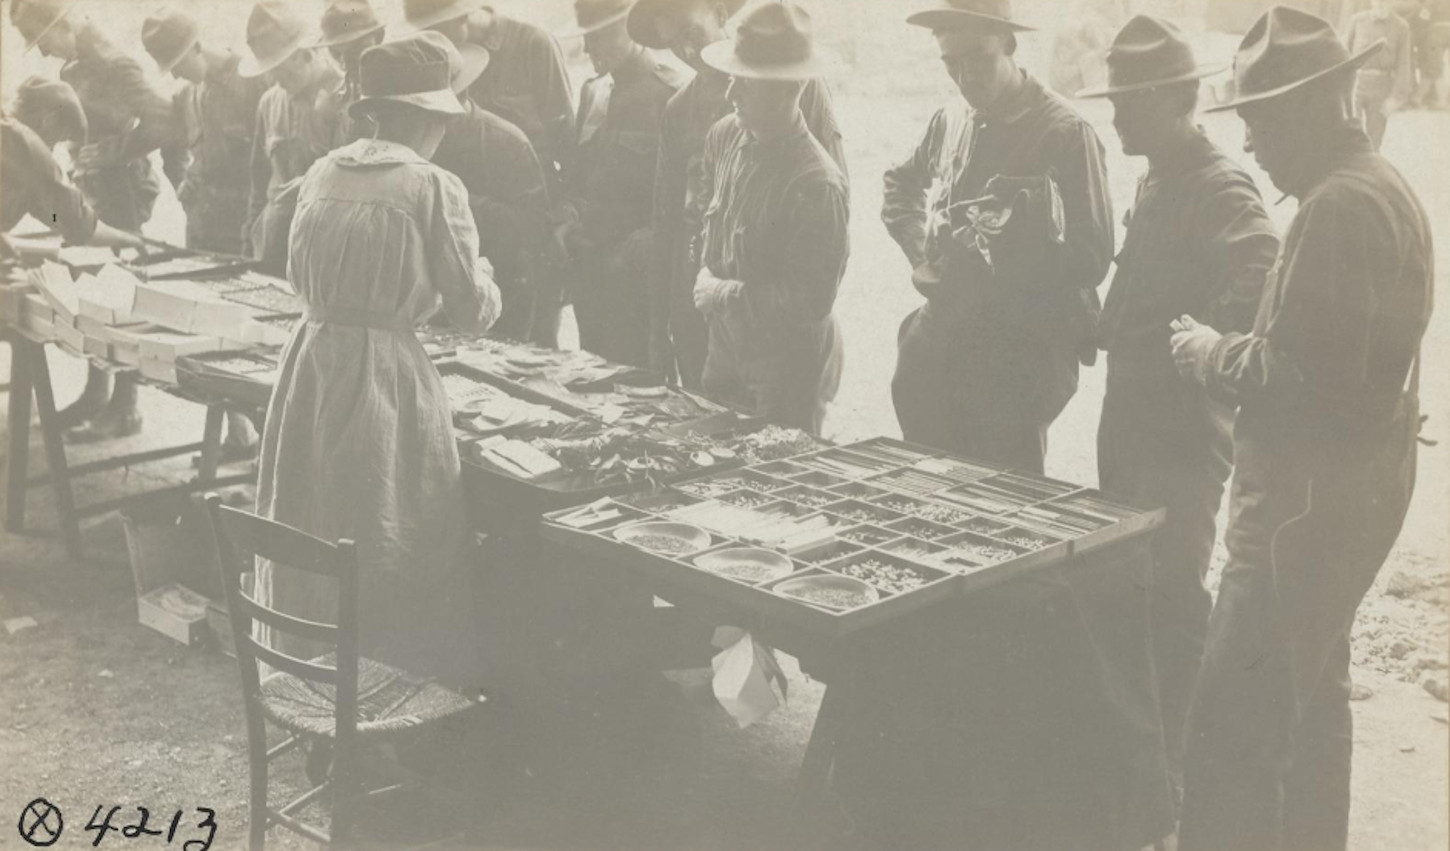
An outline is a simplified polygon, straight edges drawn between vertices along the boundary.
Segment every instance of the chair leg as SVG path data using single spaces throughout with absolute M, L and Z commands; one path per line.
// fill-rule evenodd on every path
M 268 787 L 268 765 L 265 740 L 262 740 L 259 748 L 255 742 L 249 748 L 250 774 L 249 837 L 248 842 L 249 851 L 263 851 L 265 844 L 269 819 L 267 811 Z
M 360 797 L 353 753 L 344 754 L 341 748 L 336 748 L 332 765 L 332 777 L 333 805 L 328 833 L 331 840 L 330 849 L 350 849 L 354 847 L 353 830 Z

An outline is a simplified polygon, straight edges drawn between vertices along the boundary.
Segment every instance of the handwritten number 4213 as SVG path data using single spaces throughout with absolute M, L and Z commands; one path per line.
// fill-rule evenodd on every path
M 96 807 L 84 830 L 96 833 L 91 844 L 98 848 L 109 832 L 118 831 L 125 839 L 134 839 L 144 836 L 164 836 L 167 844 L 171 844 L 182 827 L 185 811 L 177 810 L 165 828 L 149 826 L 150 813 L 146 807 L 136 807 L 139 818 L 133 823 L 118 826 L 112 822 L 123 808 L 119 805 L 111 807 L 101 819 L 104 804 Z M 204 839 L 195 838 L 186 840 L 182 846 L 183 851 L 208 851 L 214 839 L 217 828 L 215 819 L 216 811 L 205 807 L 197 807 L 196 812 L 202 819 L 194 825 L 187 825 L 188 829 L 193 828 L 206 831 Z

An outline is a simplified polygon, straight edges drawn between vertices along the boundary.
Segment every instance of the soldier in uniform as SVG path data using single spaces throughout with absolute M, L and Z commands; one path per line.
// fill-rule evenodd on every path
M 849 252 L 849 198 L 844 175 L 805 124 L 799 101 L 807 80 L 821 76 L 827 64 L 813 46 L 811 17 L 796 3 L 764 4 L 745 17 L 734 40 L 713 43 L 702 52 L 702 60 L 731 79 L 726 95 L 736 109 L 710 129 L 704 149 L 709 198 L 701 240 L 701 262 L 693 297 L 709 326 L 709 347 L 703 375 L 704 389 L 712 398 L 739 405 L 777 423 L 819 434 L 826 408 L 839 387 L 843 350 L 833 308 Z
M 574 145 L 573 94 L 562 51 L 554 38 L 545 30 L 494 11 L 485 0 L 403 0 L 404 15 L 410 27 L 440 31 L 461 49 L 470 42 L 489 51 L 491 58 L 487 68 L 469 88 L 468 96 L 485 110 L 513 124 L 526 134 L 544 171 L 550 192 L 551 218 L 555 224 L 563 224 L 562 168 Z M 562 251 L 554 250 L 537 271 L 534 289 L 536 307 L 532 339 L 544 345 L 556 346 L 567 270 Z
M 626 21 L 632 0 L 575 0 L 578 26 L 568 34 L 584 38 L 584 47 L 598 75 L 582 86 L 577 122 L 579 146 L 565 173 L 568 219 L 561 228 L 562 241 L 575 266 L 574 301 L 582 347 L 614 361 L 645 367 L 648 361 L 649 317 L 646 277 L 650 266 L 654 176 L 660 140 L 660 121 L 666 102 L 685 83 L 680 74 L 630 38 Z
M 73 88 L 86 114 L 89 137 L 76 158 L 75 180 L 102 221 L 123 231 L 138 232 L 149 219 L 160 188 L 148 155 L 172 140 L 171 104 L 151 85 L 138 62 L 111 43 L 96 23 L 71 20 L 67 0 L 19 0 L 12 7 L 12 19 L 29 46 L 65 60 L 59 77 Z M 134 375 L 123 373 L 117 376 L 113 393 L 107 373 L 92 367 L 80 399 L 60 413 L 62 421 L 76 426 L 67 433 L 67 439 L 84 442 L 138 434 L 142 426 Z
M 5 189 L 0 195 L 0 264 L 8 264 L 15 259 L 4 234 L 28 214 L 59 232 L 68 243 L 124 247 L 141 247 L 140 237 L 109 226 L 100 221 L 82 192 L 68 180 L 51 152 L 58 143 L 83 143 L 86 136 L 85 118 L 73 91 L 66 84 L 34 77 L 21 85 L 14 117 L 0 115 L 0 183 Z
M 237 70 L 242 59 L 232 51 L 202 42 L 195 18 L 175 7 L 158 10 L 144 22 L 141 42 L 162 73 L 169 74 L 188 83 L 173 98 L 176 138 L 173 144 L 184 153 L 179 159 L 183 166 L 170 175 L 187 218 L 186 245 L 197 250 L 238 256 L 245 254 L 247 205 L 249 194 L 248 166 L 258 105 L 266 86 L 259 79 L 242 77 Z M 257 436 L 251 422 L 242 414 L 227 412 L 227 434 L 222 449 L 223 460 L 241 459 L 255 453 Z
M 1355 93 L 1356 106 L 1365 123 L 1366 130 L 1376 150 L 1381 147 L 1389 118 L 1411 99 L 1415 91 L 1412 36 L 1409 24 L 1396 13 L 1388 0 L 1372 0 L 1371 8 L 1359 12 L 1351 17 L 1347 26 L 1345 40 L 1351 52 L 1357 52 L 1383 40 L 1385 46 L 1361 68 L 1357 79 Z
M 325 48 L 343 72 L 343 82 L 333 94 L 334 108 L 340 117 L 337 124 L 338 134 L 333 147 L 338 147 L 359 138 L 370 136 L 372 129 L 370 122 L 353 119 L 347 107 L 361 99 L 361 86 L 359 76 L 360 57 L 365 50 L 382 42 L 386 36 L 385 25 L 380 21 L 370 0 L 332 0 L 325 9 L 320 24 L 320 34 L 314 44 L 314 48 Z
M 1111 98 L 1116 129 L 1126 155 L 1146 157 L 1149 168 L 1140 180 L 1098 333 L 1099 346 L 1107 352 L 1107 379 L 1098 437 L 1099 483 L 1104 492 L 1132 503 L 1168 507 L 1167 523 L 1151 538 L 1152 567 L 1148 600 L 1152 646 L 1170 770 L 1180 786 L 1183 728 L 1213 600 L 1205 584 L 1215 537 L 1215 521 L 1232 463 L 1232 409 L 1208 398 L 1202 387 L 1179 378 L 1170 351 L 1171 322 L 1188 313 L 1225 330 L 1248 331 L 1279 242 L 1252 177 L 1213 145 L 1195 122 L 1200 79 L 1221 69 L 1198 66 L 1190 46 L 1172 23 L 1139 15 L 1123 26 L 1107 53 L 1108 83 L 1078 96 Z
M 490 261 L 502 299 L 502 312 L 492 331 L 509 339 L 527 339 L 531 331 L 534 302 L 533 283 L 538 264 L 551 241 L 548 196 L 543 170 L 526 136 L 518 127 L 483 109 L 466 97 L 467 89 L 488 66 L 491 54 L 477 45 L 465 44 L 461 51 L 449 42 L 447 46 L 455 91 L 459 96 L 465 113 L 452 120 L 431 161 L 458 176 L 469 191 L 469 204 L 479 235 L 480 253 Z
M 733 109 L 725 95 L 729 79 L 700 60 L 702 49 L 727 37 L 727 24 L 744 4 L 744 0 L 639 0 L 629 12 L 629 33 L 636 42 L 653 49 L 668 49 L 697 73 L 667 103 L 662 117 L 654 201 L 654 257 L 650 275 L 650 367 L 668 375 L 677 375 L 686 388 L 700 390 L 709 334 L 702 316 L 694 307 L 692 293 L 699 266 L 691 243 L 702 227 L 706 200 L 701 189 L 709 183 L 703 173 L 704 140 L 711 127 Z M 828 87 L 822 79 L 807 80 L 800 105 L 808 127 L 846 177 L 848 170 Z
M 1421 346 L 1435 295 L 1431 227 L 1419 199 L 1401 174 L 1375 151 L 1352 109 L 1356 72 L 1383 46 L 1376 44 L 1355 55 L 1341 43 L 1329 22 L 1291 7 L 1273 7 L 1246 33 L 1235 58 L 1236 99 L 1220 108 L 1236 109 L 1246 128 L 1245 145 L 1278 189 L 1299 201 L 1250 333 L 1223 332 L 1190 318 L 1170 341 L 1180 371 L 1238 410 L 1234 433 L 1235 471 L 1225 543 L 1228 551 L 1190 712 L 1179 848 L 1185 851 L 1300 849 L 1343 851 L 1348 843 L 1353 727 L 1350 699 L 1351 632 L 1356 612 L 1398 537 L 1414 489 L 1419 421 L 1418 381 Z
M 334 96 L 343 76 L 321 53 L 305 44 L 308 28 L 292 5 L 281 0 L 258 0 L 249 16 L 246 39 L 249 52 L 239 64 L 239 74 L 249 78 L 266 76 L 273 84 L 262 96 L 257 111 L 250 166 L 249 239 L 254 256 L 270 256 L 278 241 L 284 241 L 290 213 L 281 199 L 286 189 L 332 148 L 341 118 Z
M 906 439 L 1031 472 L 1042 472 L 1049 427 L 1076 391 L 1079 361 L 1095 358 L 1093 326 L 1098 306 L 1096 293 L 1113 255 L 1114 234 L 1103 147 L 1090 125 L 1066 103 L 1016 64 L 1017 34 L 1032 29 L 1013 20 L 1010 0 L 940 0 L 938 7 L 911 15 L 907 22 L 933 30 L 946 68 L 963 98 L 937 112 L 913 155 L 886 173 L 882 221 L 913 267 L 912 282 L 928 301 L 902 323 L 892 398 Z

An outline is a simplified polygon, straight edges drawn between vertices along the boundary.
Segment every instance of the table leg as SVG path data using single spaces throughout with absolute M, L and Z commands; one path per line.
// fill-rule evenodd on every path
M 834 763 L 838 740 L 847 727 L 850 690 L 846 683 L 838 680 L 825 689 L 803 760 L 799 770 L 796 787 L 796 805 L 798 810 L 808 812 L 813 810 L 823 802 Z
M 24 531 L 25 517 L 32 394 L 32 370 L 28 354 L 31 344 L 15 338 L 11 343 L 10 392 L 8 406 L 8 429 L 9 439 L 7 463 L 6 510 L 5 527 L 8 532 L 17 533 Z
M 64 436 L 55 407 L 53 390 L 43 345 L 37 344 L 31 346 L 28 355 L 50 476 L 62 536 L 68 556 L 79 561 L 83 557 L 78 516 L 76 512 L 64 442 Z
M 198 476 L 198 480 L 204 482 L 212 481 L 216 478 L 221 454 L 221 444 L 225 413 L 224 406 L 214 404 L 207 407 Z

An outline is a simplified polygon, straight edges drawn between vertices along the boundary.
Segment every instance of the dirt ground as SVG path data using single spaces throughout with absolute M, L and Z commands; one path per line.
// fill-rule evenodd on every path
M 146 806 L 163 824 L 177 808 L 214 807 L 224 848 L 244 834 L 246 783 L 245 746 L 234 663 L 216 652 L 186 649 L 137 624 L 124 535 L 114 515 L 87 527 L 88 563 L 70 564 L 53 537 L 0 535 L 0 619 L 34 618 L 35 626 L 0 633 L 0 848 L 24 847 L 11 827 L 26 802 L 43 795 L 65 810 L 67 831 L 58 848 L 79 847 L 93 839 L 81 829 L 97 805 Z M 822 690 L 791 666 L 791 704 L 754 727 L 740 732 L 703 697 L 706 685 L 686 674 L 672 697 L 690 711 L 600 720 L 514 764 L 506 740 L 470 742 L 461 757 L 473 766 L 482 798 L 468 814 L 497 848 L 803 848 L 802 825 L 790 816 L 789 793 Z M 1450 413 L 1450 312 L 1441 309 L 1432 323 L 1424 354 L 1426 434 L 1442 445 L 1422 448 L 1419 487 L 1403 535 L 1355 624 L 1354 676 L 1368 697 L 1355 703 L 1355 768 L 1350 847 L 1372 851 L 1418 851 L 1450 845 L 1447 823 L 1447 645 Z M 835 40 L 853 70 L 834 83 L 852 176 L 852 260 L 837 306 L 848 348 L 845 381 L 826 428 L 836 438 L 899 433 L 888 396 L 898 322 L 918 303 L 905 262 L 879 223 L 881 171 L 909 151 L 936 105 L 951 94 L 926 42 L 873 4 L 854 3 L 849 29 Z M 1385 152 L 1412 179 L 1433 219 L 1438 244 L 1450 246 L 1450 177 L 1441 154 L 1450 144 L 1450 113 L 1402 113 L 1391 121 Z M 1096 482 L 1094 439 L 1104 376 L 1100 367 L 1084 371 L 1079 392 L 1052 430 L 1048 474 L 1085 483 Z M 149 389 L 142 392 L 149 429 L 136 446 L 188 442 L 201 433 L 201 411 Z M 190 475 L 185 458 L 86 480 L 83 499 L 102 498 Z M 1115 207 L 1125 210 L 1143 163 L 1121 156 L 1103 104 L 1083 104 L 1107 146 Z M 62 402 L 79 389 L 81 366 L 57 354 L 52 365 Z M 1239 151 L 1240 127 L 1233 116 L 1210 116 L 1204 126 L 1226 149 Z M 149 229 L 158 237 L 179 239 L 180 213 L 168 195 Z M 53 526 L 48 496 L 38 491 L 28 504 L 33 527 Z M 1026 38 L 1022 64 L 1042 69 L 1046 46 Z M 237 3 L 223 2 L 228 11 L 208 26 L 217 33 L 239 19 Z M 13 88 L 15 53 L 7 39 L 6 90 Z M 1436 281 L 1443 309 L 1449 263 L 1441 262 Z M 1274 207 L 1275 218 L 1286 224 L 1295 204 L 1288 200 Z M 1235 39 L 1204 39 L 1225 58 Z M 97 455 L 89 449 L 73 452 L 72 463 Z M 0 369 L 8 365 L 8 351 L 0 346 Z M 1270 202 L 1279 196 L 1261 180 Z

